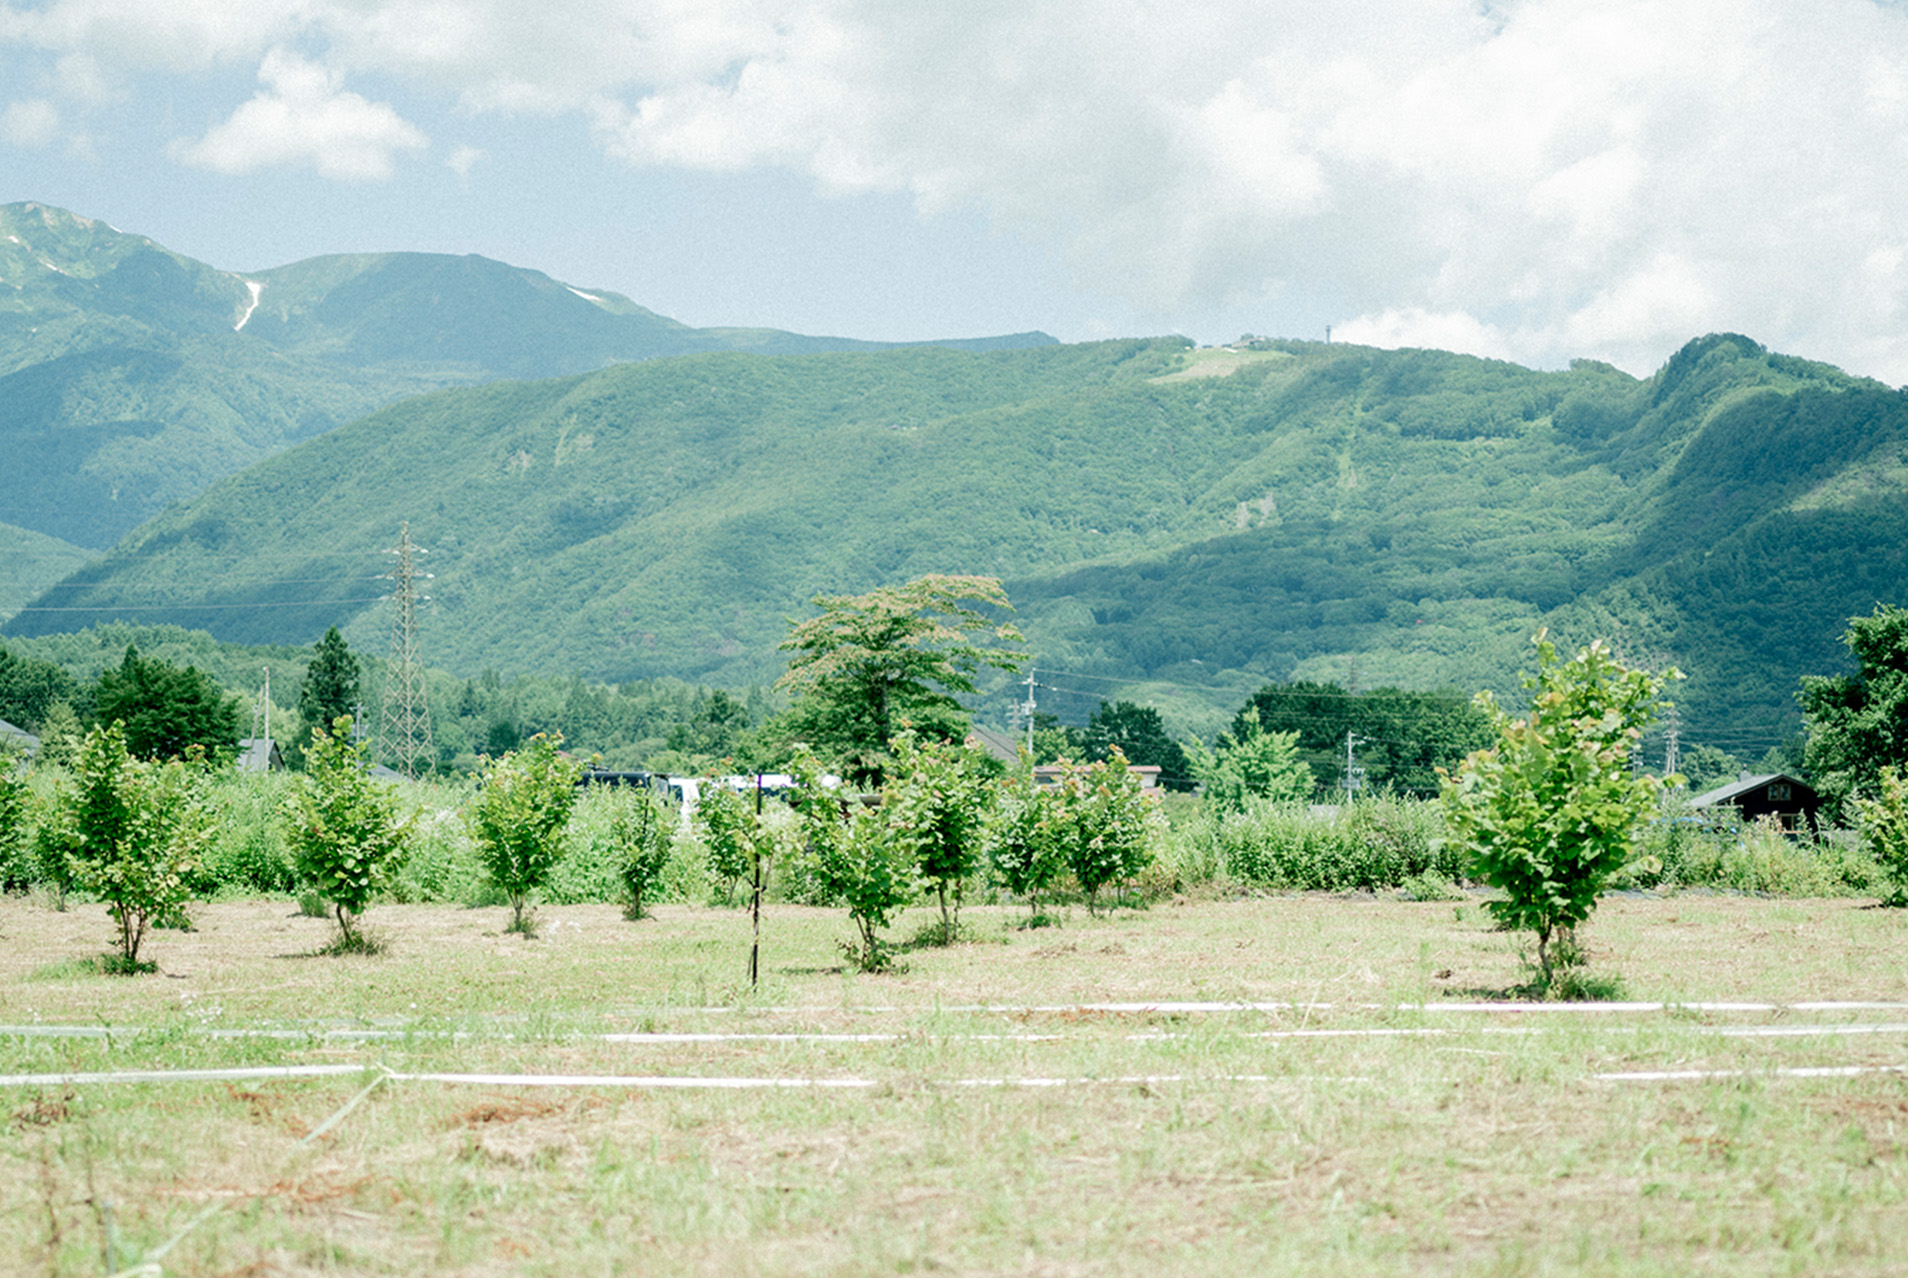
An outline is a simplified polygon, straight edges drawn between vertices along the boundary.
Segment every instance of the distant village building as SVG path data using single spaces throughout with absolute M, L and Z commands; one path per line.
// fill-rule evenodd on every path
M 1751 775 L 1743 772 L 1737 780 L 1706 792 L 1691 800 L 1691 807 L 1697 811 L 1733 808 L 1746 824 L 1770 817 L 1785 831 L 1815 835 L 1819 832 L 1817 816 L 1821 803 L 1820 795 L 1807 783 L 1786 774 Z
M 238 741 L 237 770 L 244 772 L 267 772 L 284 770 L 285 764 L 281 751 L 272 738 L 245 738 Z

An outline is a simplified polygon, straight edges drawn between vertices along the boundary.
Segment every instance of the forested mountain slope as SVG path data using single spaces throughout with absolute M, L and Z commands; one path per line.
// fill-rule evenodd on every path
M 14 463 L 0 471 L 0 520 L 89 549 L 103 549 L 160 510 L 265 457 L 399 399 L 441 387 L 510 378 L 546 377 L 691 351 L 868 349 L 879 344 L 761 330 L 689 328 L 611 293 L 571 288 L 540 273 L 481 258 L 409 253 L 328 257 L 246 274 L 217 269 L 100 222 L 42 204 L 0 205 L 0 451 Z M 953 343 L 981 348 L 1052 343 L 1040 333 Z
M 982 353 L 927 349 L 796 358 L 707 355 L 620 367 L 569 379 L 444 392 L 396 405 L 252 468 L 150 525 L 14 619 L 12 633 L 46 633 L 116 616 L 173 622 L 252 642 L 305 642 L 338 621 L 356 645 L 381 649 L 390 617 L 380 580 L 401 519 L 431 552 L 426 639 L 432 661 L 466 674 L 489 667 L 621 679 L 667 674 L 734 685 L 774 676 L 785 622 L 813 592 L 849 592 L 933 570 L 1006 577 L 1038 661 L 1049 668 L 1145 685 L 1160 697 L 1216 686 L 1235 702 L 1261 680 L 1297 677 L 1411 686 L 1510 687 L 1533 628 L 1548 621 L 1567 639 L 1612 633 L 1633 657 L 1683 665 L 1685 723 L 1734 747 L 1775 740 L 1792 720 L 1796 675 L 1839 668 L 1842 620 L 1908 590 L 1898 532 L 1908 514 L 1908 402 L 1900 393 L 1724 335 L 1693 342 L 1648 381 L 1591 362 L 1553 373 L 1437 352 L 1283 343 L 1255 352 L 1194 351 L 1177 339 Z

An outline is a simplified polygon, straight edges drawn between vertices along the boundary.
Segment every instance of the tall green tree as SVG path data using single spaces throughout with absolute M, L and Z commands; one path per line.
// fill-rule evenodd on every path
M 212 756 L 230 756 L 240 732 L 238 709 L 215 682 L 192 665 L 180 669 L 162 660 L 141 658 L 135 646 L 129 644 L 120 665 L 102 672 L 93 696 L 99 722 L 123 724 L 125 746 L 135 756 L 148 759 L 177 759 L 196 746 Z
M 1230 733 L 1222 733 L 1214 749 L 1195 741 L 1189 753 L 1189 768 L 1204 786 L 1206 801 L 1220 813 L 1243 811 L 1253 801 L 1291 802 L 1308 799 L 1314 789 L 1311 768 L 1299 756 L 1296 732 L 1267 732 L 1255 721 L 1247 720 L 1242 735 L 1235 739 Z
M 298 705 L 302 726 L 301 737 L 308 737 L 314 729 L 329 730 L 338 718 L 357 714 L 362 674 L 362 663 L 351 651 L 336 626 L 331 626 L 319 641 L 300 686 Z
M 1559 965 L 1558 942 L 1573 940 L 1575 928 L 1588 918 L 1610 877 L 1630 864 L 1640 823 L 1656 811 L 1658 778 L 1629 772 L 1631 748 L 1658 712 L 1667 679 L 1680 676 L 1624 667 L 1600 640 L 1563 662 L 1544 631 L 1534 639 L 1540 665 L 1523 679 L 1532 696 L 1529 711 L 1520 718 L 1505 712 L 1486 691 L 1476 698 L 1497 732 L 1497 745 L 1473 753 L 1445 783 L 1442 795 L 1449 839 L 1468 852 L 1474 875 L 1505 894 L 1485 906 L 1503 926 L 1535 934 L 1538 966 L 1545 988 L 1551 988 Z
M 17 656 L 0 645 L 0 718 L 23 728 L 38 730 L 56 704 L 78 705 L 86 703 L 86 691 L 79 681 L 57 664 L 35 658 Z
M 1299 754 L 1322 786 L 1344 788 L 1347 739 L 1352 739 L 1354 760 L 1371 788 L 1424 796 L 1435 795 L 1439 791 L 1438 769 L 1452 769 L 1470 752 L 1490 743 L 1490 722 L 1464 695 L 1450 691 L 1413 692 L 1387 686 L 1356 694 L 1332 683 L 1267 684 L 1249 698 L 1234 719 L 1230 732 L 1239 740 L 1254 720 L 1268 732 L 1295 732 Z
M 1188 757 L 1183 747 L 1169 735 L 1158 710 L 1123 700 L 1109 703 L 1103 700 L 1078 735 L 1085 758 L 1092 761 L 1107 761 L 1116 748 L 1132 765 L 1160 767 L 1160 785 L 1173 790 L 1191 790 L 1195 782 Z
M 1883 768 L 1908 769 L 1908 609 L 1879 603 L 1869 617 L 1851 617 L 1842 639 L 1860 667 L 1855 675 L 1803 678 L 1800 695 L 1807 732 L 1806 763 L 1812 781 L 1824 798 L 1832 819 L 1847 819 L 1853 796 L 1878 794 Z
M 959 739 L 971 719 L 955 694 L 975 692 L 974 676 L 985 666 L 1010 671 L 1019 667 L 1019 654 L 1004 645 L 1021 641 L 1020 632 L 982 609 L 1012 611 L 1000 581 L 990 577 L 934 574 L 857 596 L 816 596 L 812 601 L 820 615 L 794 624 L 779 649 L 792 653 L 789 668 L 777 685 L 797 697 L 784 722 L 791 735 L 837 765 L 848 780 L 871 787 L 880 785 L 890 762 L 890 742 L 905 722 L 925 736 Z

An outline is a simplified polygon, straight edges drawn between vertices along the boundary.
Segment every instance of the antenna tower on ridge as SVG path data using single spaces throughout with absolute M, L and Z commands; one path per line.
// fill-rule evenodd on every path
M 397 557 L 396 569 L 386 577 L 395 583 L 390 598 L 396 603 L 392 643 L 385 676 L 378 744 L 378 755 L 392 759 L 396 770 L 410 780 L 434 766 L 436 759 L 427 704 L 425 673 L 419 653 L 416 623 L 418 605 L 429 600 L 417 593 L 417 581 L 431 576 L 416 572 L 415 557 L 428 552 L 411 542 L 407 522 L 401 525 L 400 544 L 389 552 Z

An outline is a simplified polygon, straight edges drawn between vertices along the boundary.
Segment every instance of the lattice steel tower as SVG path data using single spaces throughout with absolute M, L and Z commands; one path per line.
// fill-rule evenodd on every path
M 397 557 L 396 569 L 386 577 L 395 583 L 390 598 L 396 603 L 392 643 L 385 676 L 378 744 L 378 755 L 392 760 L 396 770 L 410 780 L 435 766 L 436 758 L 428 712 L 425 673 L 419 653 L 416 624 L 418 605 L 429 600 L 417 593 L 417 581 L 431 576 L 416 572 L 415 557 L 428 552 L 411 543 L 407 522 L 401 525 L 400 544 L 389 552 Z

